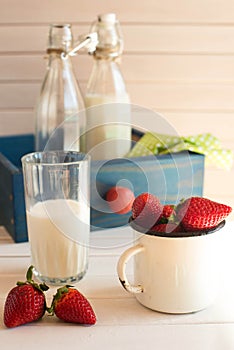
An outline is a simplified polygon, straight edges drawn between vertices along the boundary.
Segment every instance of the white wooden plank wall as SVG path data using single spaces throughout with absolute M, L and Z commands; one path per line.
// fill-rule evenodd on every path
M 147 0 L 143 1 L 135 0 L 124 1 L 104 0 L 100 1 L 84 0 L 0 0 L 1 7 L 0 16 L 0 135 L 33 132 L 33 110 L 45 70 L 44 53 L 48 28 L 48 24 L 54 22 L 72 22 L 75 36 L 88 31 L 90 24 L 100 12 L 116 12 L 121 23 L 125 40 L 125 52 L 122 64 L 122 71 L 125 77 L 132 102 L 162 113 L 181 135 L 211 132 L 221 139 L 225 147 L 229 147 L 234 150 L 234 6 L 233 0 Z M 234 168 L 229 173 L 209 167 L 206 171 L 205 184 L 205 195 L 224 201 L 234 206 Z M 92 63 L 92 59 L 83 54 L 74 59 L 76 74 L 84 91 Z M 152 128 L 151 123 L 145 127 Z

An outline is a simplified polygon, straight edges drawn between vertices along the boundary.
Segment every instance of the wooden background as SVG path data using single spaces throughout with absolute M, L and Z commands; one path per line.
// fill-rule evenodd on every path
M 95 20 L 97 14 L 105 12 L 116 12 L 121 23 L 125 41 L 125 51 L 122 62 L 122 71 L 125 78 L 132 102 L 161 113 L 176 130 L 182 135 L 210 132 L 219 137 L 224 146 L 234 150 L 234 0 L 132 0 L 126 1 L 102 0 L 98 1 L 90 0 L 0 0 L 1 9 L 0 14 L 0 135 L 6 135 L 32 132 L 34 127 L 33 111 L 45 71 L 45 63 L 44 56 L 49 22 L 67 22 L 73 24 L 73 32 L 75 36 L 88 31 L 91 22 Z M 205 176 L 205 195 L 234 206 L 234 167 L 230 172 L 208 167 Z M 82 89 L 84 91 L 92 64 L 92 58 L 82 53 L 73 60 L 76 73 Z M 157 131 L 157 126 L 151 120 L 147 128 Z

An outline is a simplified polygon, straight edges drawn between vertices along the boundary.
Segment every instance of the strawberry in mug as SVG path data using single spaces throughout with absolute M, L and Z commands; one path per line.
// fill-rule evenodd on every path
M 232 211 L 230 206 L 216 202 L 206 198 L 200 197 L 192 197 L 185 200 L 181 200 L 178 205 L 162 205 L 156 196 L 148 193 L 142 193 L 133 201 L 132 211 L 131 224 L 136 225 L 144 229 L 144 232 L 150 231 L 163 232 L 167 233 L 172 232 L 194 232 L 212 229 L 216 227 L 229 216 Z

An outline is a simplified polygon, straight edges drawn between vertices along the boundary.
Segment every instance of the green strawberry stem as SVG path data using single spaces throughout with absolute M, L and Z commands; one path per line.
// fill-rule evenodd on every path
M 58 288 L 56 293 L 53 297 L 52 301 L 51 306 L 46 308 L 47 312 L 53 316 L 54 314 L 55 305 L 57 301 L 59 301 L 64 294 L 69 292 L 69 288 L 73 288 L 73 286 L 71 285 L 66 285 L 64 286 L 63 286 L 59 288 Z
M 50 288 L 44 283 L 38 284 L 32 279 L 33 275 L 33 272 L 34 266 L 31 265 L 28 269 L 26 275 L 26 282 L 18 281 L 17 284 L 18 286 L 28 284 L 30 284 L 35 288 L 42 292 L 46 291 Z
M 26 275 L 27 282 L 28 281 L 32 281 L 33 272 L 33 268 L 35 268 L 31 265 L 28 269 Z

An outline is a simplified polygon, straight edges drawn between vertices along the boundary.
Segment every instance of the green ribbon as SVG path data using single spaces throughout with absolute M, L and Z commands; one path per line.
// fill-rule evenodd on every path
M 147 132 L 140 139 L 131 150 L 127 153 L 126 157 L 138 157 L 152 155 L 152 154 L 157 155 L 180 152 L 185 150 L 194 152 L 206 155 L 206 164 L 212 164 L 219 168 L 229 170 L 231 169 L 233 162 L 233 152 L 227 149 L 223 149 L 220 140 L 211 134 L 209 133 L 201 134 L 193 136 L 182 137 L 160 134 L 152 132 Z

